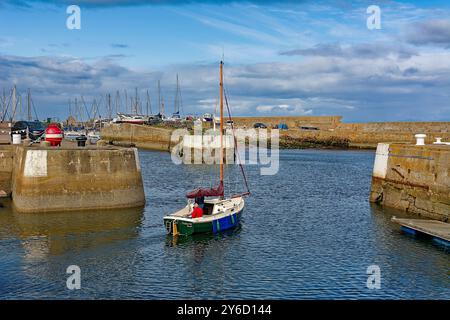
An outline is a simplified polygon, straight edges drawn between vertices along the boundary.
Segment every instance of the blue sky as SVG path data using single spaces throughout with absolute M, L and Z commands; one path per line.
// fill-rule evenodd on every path
M 42 1 L 36 0 L 0 1 L 0 89 L 8 92 L 14 83 L 23 94 L 30 87 L 40 117 L 55 116 L 63 118 L 68 114 L 68 100 L 83 96 L 88 105 L 108 93 L 115 95 L 118 89 L 123 101 L 125 88 L 130 94 L 137 86 L 142 100 L 148 88 L 155 110 L 157 102 L 157 83 L 160 79 L 167 110 L 173 110 L 176 73 L 180 75 L 184 112 L 195 114 L 214 111 L 218 99 L 217 76 L 218 62 L 224 54 L 226 64 L 225 77 L 234 115 L 343 115 L 345 121 L 450 121 L 450 5 L 445 1 L 255 1 L 244 2 L 222 1 L 148 1 L 97 0 L 93 1 Z M 81 8 L 81 30 L 66 29 L 66 7 L 70 4 L 79 4 Z M 381 9 L 381 30 L 369 30 L 366 26 L 368 5 L 378 5 Z

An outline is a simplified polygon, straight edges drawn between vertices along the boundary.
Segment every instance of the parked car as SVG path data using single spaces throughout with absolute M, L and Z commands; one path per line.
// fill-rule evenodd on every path
M 300 129 L 303 130 L 311 130 L 315 131 L 319 130 L 319 128 L 311 126 L 301 126 Z
M 32 141 L 36 140 L 40 137 L 42 136 L 45 131 L 45 127 L 43 125 L 40 121 L 17 121 L 13 126 L 11 129 L 12 134 L 16 133 L 20 133 L 22 139 L 26 139 L 27 129 L 28 127 L 28 136 Z
M 263 123 L 255 123 L 253 127 L 256 128 L 264 128 L 264 129 L 268 127 Z

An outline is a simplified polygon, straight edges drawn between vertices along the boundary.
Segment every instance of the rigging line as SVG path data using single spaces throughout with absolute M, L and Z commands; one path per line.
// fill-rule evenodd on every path
M 233 134 L 234 142 L 234 146 L 235 152 L 237 155 L 239 164 L 243 177 L 248 194 L 250 194 L 250 190 L 248 184 L 248 183 L 243 166 L 240 159 L 240 155 L 237 149 L 237 140 L 235 134 L 234 128 L 234 124 L 232 121 L 231 113 L 228 102 L 228 98 L 227 97 L 228 95 L 226 90 L 224 90 L 224 94 L 229 118 Z
M 96 105 L 96 111 L 98 114 L 100 118 L 101 116 L 101 105 L 103 101 L 103 95 L 100 95 L 100 97 L 99 101 Z
M 209 168 L 210 184 L 210 188 L 212 188 L 216 183 L 216 176 L 214 168 L 215 167 L 214 164 L 207 164 L 208 168 Z M 208 155 L 209 157 L 209 154 Z
M 95 119 L 97 115 L 97 113 L 95 109 L 96 107 L 96 98 L 94 98 L 91 106 L 91 114 L 93 119 L 95 120 Z
M 179 113 L 180 115 L 183 114 L 183 101 L 182 97 L 181 88 L 179 90 Z
M 18 118 L 19 120 L 23 118 L 23 111 L 22 96 L 21 94 L 18 95 L 19 99 L 19 105 Z
M 39 119 L 34 103 L 33 99 L 31 97 L 30 101 L 31 99 L 31 104 L 36 117 L 36 120 L 39 121 Z
M 4 121 L 7 115 L 9 115 L 9 114 L 8 110 L 10 105 L 11 105 L 12 97 L 12 91 L 9 98 L 8 104 L 6 104 L 6 99 L 5 101 L 6 109 L 5 107 L 4 113 L 2 118 L 2 122 Z
M 5 92 L 3 88 L 3 94 L 1 98 L 2 112 L 2 116 L 0 117 L 3 117 L 3 114 L 6 102 Z
M 16 113 L 17 111 L 17 107 L 20 102 L 20 94 L 17 94 L 16 92 L 16 96 L 15 103 L 12 103 L 16 105 L 14 106 L 13 107 L 13 112 L 11 118 L 11 122 L 15 122 Z
M 81 96 L 81 100 L 86 112 L 86 114 L 88 118 L 88 120 L 91 119 L 91 115 L 88 109 L 84 100 L 84 98 L 85 97 Z

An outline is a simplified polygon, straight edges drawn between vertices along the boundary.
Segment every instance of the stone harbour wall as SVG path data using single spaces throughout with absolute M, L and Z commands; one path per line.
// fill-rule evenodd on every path
M 448 222 L 450 217 L 450 146 L 444 145 L 431 145 L 419 146 L 407 144 L 397 144 L 379 143 L 377 149 L 373 172 L 370 201 L 386 206 L 402 210 L 412 214 Z
M 165 128 L 161 128 L 153 126 L 141 125 L 123 123 L 121 124 L 111 124 L 102 128 L 101 133 L 101 138 L 115 145 L 131 145 L 139 148 L 163 151 L 169 151 L 171 147 L 171 134 L 174 129 Z
M 327 130 L 336 128 L 341 122 L 343 116 L 271 116 L 273 117 L 268 116 L 266 117 L 233 117 L 234 122 L 238 127 L 242 127 L 253 128 L 254 123 L 264 123 L 266 126 L 271 127 L 278 125 L 282 123 L 286 124 L 290 128 L 298 128 L 302 126 L 313 127 L 319 128 L 321 130 Z
M 4 145 L 0 147 L 0 192 L 3 191 L 7 195 L 11 195 L 11 184 L 13 167 L 14 149 L 13 145 Z
M 378 143 L 384 142 L 395 143 L 415 143 L 414 134 L 423 133 L 427 135 L 426 142 L 431 144 L 439 137 L 446 141 L 450 141 L 450 122 L 401 122 L 357 123 L 342 123 L 340 116 L 321 116 L 313 117 L 237 117 L 233 119 L 237 128 L 252 128 L 255 123 L 261 122 L 270 127 L 277 124 L 284 123 L 288 125 L 289 130 L 280 130 L 281 139 L 280 148 L 305 148 L 329 146 L 375 149 Z M 170 151 L 176 142 L 171 141 L 171 135 L 174 129 L 169 127 L 126 124 L 112 124 L 103 128 L 101 132 L 102 139 L 117 145 L 129 145 L 147 149 Z M 309 128 L 315 128 L 318 130 L 309 130 L 302 126 Z
M 106 147 L 102 148 L 60 148 L 28 147 L 19 146 L 14 154 L 11 186 L 13 206 L 17 211 L 30 213 L 39 212 L 104 209 L 126 208 L 144 206 L 145 198 L 137 149 L 131 148 Z
M 430 144 L 435 141 L 437 137 L 440 137 L 447 141 L 450 141 L 450 122 L 374 122 L 372 123 L 342 123 L 336 127 L 333 133 L 336 136 L 349 139 L 350 143 L 355 146 L 360 145 L 369 145 L 375 148 L 377 144 L 382 142 L 401 143 L 415 143 L 415 139 L 414 134 L 423 133 L 427 135 L 426 142 Z

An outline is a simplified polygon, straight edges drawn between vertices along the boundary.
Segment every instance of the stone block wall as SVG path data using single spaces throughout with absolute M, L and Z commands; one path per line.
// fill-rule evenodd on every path
M 450 146 L 434 145 L 419 146 L 404 144 L 390 144 L 380 143 L 377 148 L 371 187 L 370 201 L 405 211 L 412 214 L 444 221 L 449 221 L 450 215 Z
M 44 148 L 24 147 L 17 147 L 13 163 L 12 186 L 12 198 L 14 207 L 20 212 L 37 212 L 125 208 L 143 206 L 145 202 L 145 198 L 137 149 L 133 148 Z

